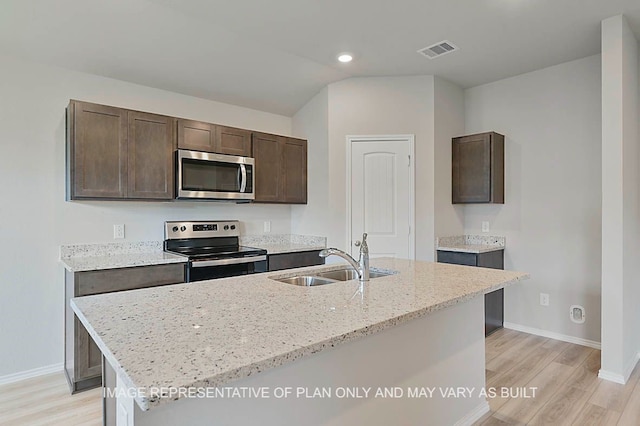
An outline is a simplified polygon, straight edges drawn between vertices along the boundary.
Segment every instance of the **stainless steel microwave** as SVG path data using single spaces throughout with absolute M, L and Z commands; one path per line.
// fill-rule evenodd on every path
M 255 162 L 253 158 L 186 150 L 178 150 L 176 155 L 177 172 L 176 170 L 177 189 L 176 193 L 178 199 L 205 199 L 244 202 L 248 202 L 254 199 L 255 176 L 254 172 Z

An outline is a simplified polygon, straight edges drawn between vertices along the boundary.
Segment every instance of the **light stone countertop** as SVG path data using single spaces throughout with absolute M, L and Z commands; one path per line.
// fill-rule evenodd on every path
M 240 244 L 246 246 L 261 248 L 267 250 L 268 254 L 275 254 L 297 252 L 319 250 L 326 248 L 326 237 L 322 237 L 291 234 L 264 234 L 260 235 L 240 236 Z
M 153 252 L 149 253 L 136 253 L 96 256 L 80 257 L 64 258 L 60 260 L 67 270 L 74 272 L 79 272 L 132 267 L 157 265 L 175 263 L 185 263 L 188 261 L 187 257 L 163 252 Z
M 506 241 L 505 237 L 496 236 L 474 235 L 460 235 L 462 236 L 441 237 L 436 239 L 436 250 L 459 252 L 474 253 L 476 254 L 501 250 L 505 250 Z
M 359 282 L 353 280 L 314 287 L 303 287 L 282 283 L 269 278 L 290 276 L 345 268 L 342 264 L 329 265 L 174 285 L 75 298 L 71 300 L 71 306 L 109 362 L 127 386 L 140 389 L 220 386 L 265 370 L 279 366 L 363 336 L 369 335 L 528 278 L 526 273 L 390 258 L 371 259 L 372 268 L 396 271 L 394 275 L 373 279 L 360 288 Z M 135 399 L 141 409 L 145 410 L 172 400 L 167 396 L 151 396 L 139 392 Z
M 286 243 L 284 244 L 261 244 L 257 247 L 267 250 L 267 253 L 271 255 L 276 254 L 288 253 L 310 251 L 317 250 L 321 250 L 327 247 L 323 245 L 300 244 L 290 243 Z
M 163 241 L 143 241 L 139 242 L 105 243 L 64 245 L 60 246 L 60 261 L 66 269 L 72 272 L 78 272 L 155 265 L 175 263 L 184 263 L 188 261 L 187 257 L 163 252 Z

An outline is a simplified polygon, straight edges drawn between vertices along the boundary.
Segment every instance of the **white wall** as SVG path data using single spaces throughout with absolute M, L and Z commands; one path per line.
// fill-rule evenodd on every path
M 387 77 L 353 78 L 334 83 L 328 86 L 329 102 L 329 112 L 328 116 L 329 130 L 329 210 L 327 226 L 328 245 L 349 249 L 349 243 L 346 236 L 346 135 L 372 135 L 415 134 L 415 143 L 416 203 L 415 207 L 416 227 L 416 258 L 422 260 L 433 260 L 434 185 L 433 126 L 433 76 L 418 76 L 416 77 Z
M 68 70 L 23 62 L 4 56 L 0 60 L 0 116 L 2 120 L 0 175 L 3 183 L 0 187 L 0 232 L 3 241 L 0 245 L 0 341 L 3 349 L 0 353 L 0 377 L 19 372 L 63 362 L 63 270 L 57 261 L 59 245 L 71 243 L 112 242 L 112 224 L 126 224 L 126 241 L 163 240 L 163 221 L 173 219 L 239 219 L 243 221 L 243 233 L 261 233 L 263 220 L 271 220 L 273 233 L 290 233 L 290 208 L 286 206 L 241 205 L 216 203 L 100 202 L 65 202 L 64 180 L 65 144 L 65 108 L 71 98 L 164 114 L 204 120 L 235 126 L 282 134 L 291 134 L 291 118 L 177 94 Z
M 624 17 L 620 15 L 602 21 L 602 188 L 603 192 L 602 207 L 602 309 L 603 313 L 602 336 L 602 362 L 600 376 L 619 382 L 626 382 L 636 362 L 640 345 L 640 314 L 640 294 L 638 288 L 640 232 L 639 179 L 640 156 L 638 132 L 639 121 L 638 90 L 639 85 L 638 44 Z
M 464 133 L 464 91 L 457 86 L 443 79 L 430 76 L 411 77 L 388 77 L 352 78 L 332 84 L 318 94 L 293 117 L 293 131 L 295 135 L 309 139 L 309 204 L 305 206 L 294 206 L 292 210 L 292 232 L 324 235 L 328 236 L 328 245 L 348 250 L 346 200 L 346 135 L 372 135 L 415 134 L 415 176 L 416 258 L 420 260 L 434 260 L 434 236 L 461 234 L 463 230 L 463 212 L 461 206 L 451 206 L 451 138 Z
M 326 220 L 329 203 L 329 173 L 328 116 L 328 88 L 326 87 L 294 115 L 292 132 L 294 136 L 308 140 L 308 191 L 308 205 L 294 205 L 291 209 L 291 232 L 295 234 L 325 236 L 331 227 Z
M 465 112 L 464 91 L 458 86 L 439 77 L 434 77 L 434 157 L 435 161 L 434 168 L 435 177 L 434 182 L 435 186 L 434 193 L 434 231 L 436 237 L 459 235 L 464 233 L 464 209 L 462 205 L 453 205 L 451 201 L 452 189 L 452 175 L 451 164 L 452 147 L 451 138 L 463 135 L 465 131 Z
M 464 209 L 466 233 L 481 234 L 481 221 L 490 221 L 490 235 L 506 235 L 505 268 L 529 272 L 532 278 L 525 283 L 505 290 L 505 321 L 561 334 L 600 342 L 601 184 L 601 126 L 600 55 L 566 63 L 466 90 L 466 134 L 494 130 L 505 135 L 505 205 L 467 205 Z M 586 307 L 586 322 L 581 325 L 570 322 L 568 312 L 572 303 Z M 541 292 L 550 294 L 550 306 L 539 306 L 539 296 Z

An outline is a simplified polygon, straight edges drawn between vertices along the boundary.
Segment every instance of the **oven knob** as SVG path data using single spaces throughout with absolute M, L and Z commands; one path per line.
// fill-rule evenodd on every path
M 236 227 L 235 225 L 231 225 L 230 227 L 233 231 L 234 229 L 235 231 Z
M 172 229 L 173 232 L 176 232 L 180 229 L 176 226 L 174 226 Z
M 224 230 L 229 230 L 229 226 L 227 225 L 225 225 L 224 228 Z
M 181 225 L 180 230 L 184 232 L 185 230 L 186 232 L 186 226 L 182 226 Z

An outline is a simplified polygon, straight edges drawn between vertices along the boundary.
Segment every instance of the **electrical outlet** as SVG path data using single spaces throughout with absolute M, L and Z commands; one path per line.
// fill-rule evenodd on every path
M 113 228 L 113 238 L 116 239 L 124 239 L 125 237 L 125 226 L 124 224 L 120 224 L 118 225 L 114 225 Z
M 263 229 L 264 233 L 270 233 L 271 231 L 271 222 L 269 221 L 264 221 L 264 225 Z
M 482 232 L 488 232 L 490 231 L 489 222 L 487 221 L 483 221 L 482 224 Z
M 549 306 L 549 294 L 544 293 L 540 293 L 540 305 L 543 306 Z

